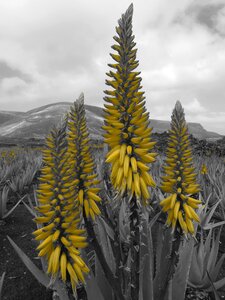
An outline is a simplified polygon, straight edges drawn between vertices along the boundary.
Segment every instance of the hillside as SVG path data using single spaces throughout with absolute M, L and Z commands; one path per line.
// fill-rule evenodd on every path
M 54 124 L 58 124 L 69 110 L 71 102 L 58 102 L 33 109 L 24 113 L 22 112 L 9 112 L 0 111 L 0 139 L 1 141 L 13 139 L 44 139 Z M 85 105 L 86 111 L 87 122 L 92 138 L 100 138 L 102 132 L 101 127 L 103 123 L 103 112 L 100 107 Z M 216 140 L 222 137 L 222 136 L 216 133 L 206 131 L 200 123 L 189 123 L 189 132 L 197 139 Z M 151 125 L 153 128 L 153 132 L 162 133 L 168 130 L 170 125 L 169 121 L 157 120 L 151 119 Z

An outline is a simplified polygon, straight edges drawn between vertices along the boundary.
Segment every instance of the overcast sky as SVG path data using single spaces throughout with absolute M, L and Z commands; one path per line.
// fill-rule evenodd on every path
M 102 106 L 106 75 L 109 68 L 106 64 L 113 62 L 108 52 L 112 52 L 113 37 L 118 20 L 131 2 L 126 0 L 115 1 L 98 0 L 0 0 L 0 110 L 9 110 L 26 111 L 39 106 L 60 101 L 74 101 L 83 90 L 86 104 Z M 200 122 L 206 129 L 220 133 L 225 135 L 225 0 L 207 0 L 134 0 L 133 30 L 138 49 L 137 56 L 140 63 L 138 68 L 141 72 L 143 88 L 146 92 L 147 106 L 152 118 L 169 120 L 176 100 L 180 100 L 185 109 L 187 122 Z

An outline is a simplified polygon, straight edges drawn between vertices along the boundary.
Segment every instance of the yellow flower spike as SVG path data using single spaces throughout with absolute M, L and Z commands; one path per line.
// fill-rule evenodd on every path
M 192 220 L 199 222 L 199 217 L 195 211 L 202 202 L 192 197 L 192 195 L 199 192 L 199 186 L 196 181 L 196 174 L 193 165 L 193 161 L 188 132 L 183 109 L 179 101 L 178 100 L 173 111 L 171 123 L 171 129 L 169 133 L 166 155 L 165 165 L 163 166 L 164 174 L 161 178 L 161 191 L 171 194 L 160 202 L 163 211 L 168 213 L 167 222 L 168 225 L 172 225 L 173 230 L 178 229 L 186 235 L 188 233 L 193 234 L 194 225 Z M 171 216 L 172 212 L 173 210 L 173 220 Z M 179 222 L 176 222 L 177 218 Z
M 92 213 L 90 215 L 89 199 L 91 199 L 95 202 L 99 202 L 102 200 L 98 195 L 99 189 L 94 186 L 100 182 L 95 178 L 97 177 L 95 162 L 92 156 L 91 151 L 90 140 L 86 122 L 84 102 L 84 96 L 82 93 L 79 98 L 74 104 L 71 108 L 68 119 L 69 119 L 68 132 L 68 152 L 70 156 L 74 163 L 71 167 L 72 178 L 76 181 L 75 186 L 78 192 L 77 198 L 79 203 L 79 207 L 85 206 L 83 211 L 88 219 L 90 216 L 93 220 L 93 213 L 97 215 L 100 213 L 100 209 L 96 209 L 97 204 L 95 203 L 95 209 L 92 209 Z M 120 157 L 120 147 L 114 146 L 112 150 L 108 155 L 107 159 L 112 163 L 117 163 Z M 107 106 L 110 111 L 109 117 L 111 122 L 117 127 L 120 126 L 119 121 L 110 117 L 113 116 L 114 109 L 113 105 L 112 107 Z M 107 135 L 106 139 L 112 137 Z
M 108 65 L 113 69 L 107 73 L 106 85 L 110 87 L 105 92 L 106 96 L 104 98 L 105 102 L 104 117 L 104 123 L 103 130 L 105 130 L 104 140 L 108 145 L 109 151 L 106 157 L 106 163 L 110 163 L 112 167 L 110 176 L 112 184 L 117 191 L 122 195 L 126 192 L 129 198 L 135 190 L 136 196 L 141 199 L 144 205 L 149 198 L 148 186 L 154 186 L 154 183 L 149 184 L 149 180 L 142 181 L 141 186 L 137 179 L 141 175 L 141 171 L 149 171 L 149 164 L 155 162 L 155 157 L 151 156 L 150 152 L 155 144 L 151 138 L 151 128 L 149 128 L 149 114 L 146 110 L 144 93 L 142 90 L 140 73 L 135 70 L 138 66 L 138 62 L 136 59 L 136 54 L 135 43 L 133 42 L 132 25 L 132 4 L 123 16 L 116 29 L 118 36 L 113 38 L 118 44 L 111 46 L 117 52 L 110 55 L 116 63 Z

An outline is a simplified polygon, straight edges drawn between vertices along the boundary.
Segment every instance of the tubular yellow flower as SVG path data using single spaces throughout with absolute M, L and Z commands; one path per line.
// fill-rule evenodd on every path
M 95 163 L 91 155 L 90 143 L 88 131 L 86 123 L 85 111 L 84 104 L 84 96 L 82 93 L 78 99 L 71 108 L 69 115 L 68 126 L 68 152 L 70 156 L 70 161 L 72 161 L 71 167 L 72 173 L 73 178 L 77 181 L 76 186 L 78 190 L 78 194 L 77 198 L 80 208 L 84 208 L 84 210 L 86 217 L 90 217 L 94 220 L 96 216 L 100 214 L 100 210 L 95 202 L 100 202 L 101 198 L 97 195 L 101 188 L 94 187 L 98 183 Z
M 204 175 L 208 174 L 208 170 L 206 165 L 204 163 L 201 168 L 200 174 L 201 173 L 203 175 Z
M 76 277 L 74 275 L 76 275 L 77 264 L 81 271 L 86 273 L 86 266 L 79 254 L 78 247 L 75 241 L 79 241 L 79 246 L 83 247 L 87 245 L 85 236 L 82 235 L 87 231 L 79 228 L 80 221 L 79 217 L 80 215 L 78 203 L 74 200 L 77 194 L 73 183 L 71 169 L 69 163 L 69 157 L 67 154 L 66 131 L 66 121 L 61 128 L 55 128 L 46 139 L 46 148 L 43 152 L 43 160 L 44 166 L 41 170 L 40 182 L 37 192 L 37 196 L 39 204 L 36 211 L 41 215 L 35 218 L 36 223 L 41 224 L 43 227 L 33 232 L 36 240 L 41 241 L 37 249 L 40 257 L 45 257 L 48 263 L 48 273 L 55 277 L 59 274 L 64 281 L 70 280 L 72 286 L 75 290 Z M 67 262 L 71 265 L 70 271 L 67 272 Z M 83 265 L 81 268 L 81 261 Z
M 197 174 L 194 171 L 191 148 L 190 146 L 188 130 L 184 115 L 183 109 L 179 101 L 176 104 L 172 114 L 171 127 L 169 134 L 167 149 L 166 154 L 165 166 L 163 166 L 165 175 L 162 178 L 161 191 L 171 194 L 168 197 L 161 201 L 162 210 L 168 213 L 167 224 L 172 226 L 173 230 L 178 227 L 182 230 L 184 234 L 188 233 L 193 234 L 194 232 L 193 220 L 199 223 L 199 218 L 195 211 L 198 207 L 201 201 L 191 197 L 191 195 L 199 192 L 200 188 L 196 181 Z
M 113 69 L 108 73 L 109 79 L 106 80 L 106 84 L 112 88 L 105 91 L 106 96 L 103 98 L 106 102 L 104 112 L 104 124 L 103 129 L 107 132 L 104 134 L 105 142 L 110 148 L 105 161 L 112 164 L 111 180 L 114 187 L 122 194 L 126 191 L 129 195 L 135 193 L 136 198 L 142 199 L 144 205 L 148 203 L 150 196 L 148 188 L 155 185 L 154 181 L 149 174 L 150 180 L 144 173 L 149 170 L 148 164 L 154 162 L 156 154 L 151 152 L 155 144 L 151 139 L 151 128 L 149 128 L 149 115 L 146 111 L 144 98 L 144 92 L 141 91 L 141 81 L 140 72 L 134 71 L 138 66 L 138 62 L 136 58 L 137 49 L 135 49 L 134 36 L 132 32 L 132 24 L 133 6 L 131 5 L 119 21 L 119 26 L 115 28 L 118 35 L 113 38 L 118 43 L 111 48 L 118 53 L 110 55 L 116 62 L 108 65 Z

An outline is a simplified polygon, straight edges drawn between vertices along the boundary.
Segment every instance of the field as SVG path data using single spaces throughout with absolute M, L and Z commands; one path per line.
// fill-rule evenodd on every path
M 34 196 L 34 191 L 37 187 L 38 181 L 39 171 L 42 164 L 41 149 L 27 149 L 15 147 L 15 148 L 2 149 L 0 154 L 1 176 L 1 206 L 5 200 L 5 215 L 17 204 L 20 199 L 23 199 L 11 214 L 5 217 L 2 215 L 0 223 L 0 274 L 6 273 L 3 284 L 2 299 L 18 300 L 21 299 L 52 299 L 52 291 L 41 285 L 28 270 L 13 249 L 7 238 L 8 235 L 32 260 L 41 270 L 42 264 L 35 251 L 37 244 L 32 235 L 36 227 L 32 213 L 32 205 L 35 205 Z M 202 220 L 202 224 L 207 228 L 207 221 L 211 224 L 224 221 L 225 194 L 225 162 L 224 157 L 218 157 L 214 155 L 210 157 L 195 155 L 195 166 L 198 173 L 198 180 L 202 187 L 201 196 L 204 203 L 208 198 L 207 211 L 210 211 L 215 204 L 219 203 L 211 216 L 210 221 Z M 196 291 L 200 299 L 212 299 L 212 293 L 207 293 L 202 289 L 188 287 L 186 295 L 186 299 L 196 299 Z M 103 174 L 104 165 L 102 157 L 103 149 L 101 146 L 95 146 L 93 150 L 99 173 Z M 164 157 L 161 153 L 152 167 L 152 174 L 158 186 L 161 171 L 161 167 Z M 218 257 L 224 256 L 225 250 L 225 231 L 222 225 L 213 230 L 218 232 L 218 228 L 222 228 L 219 246 Z M 159 207 L 158 203 L 161 196 L 159 189 L 155 189 L 152 194 L 154 214 L 158 213 Z M 222 263 L 217 279 L 218 280 L 225 276 L 225 262 Z M 225 296 L 222 288 L 219 292 L 221 299 Z M 153 230 L 153 237 L 157 234 L 157 230 Z M 205 230 L 205 235 L 209 231 Z M 204 165 L 206 168 L 204 173 Z

